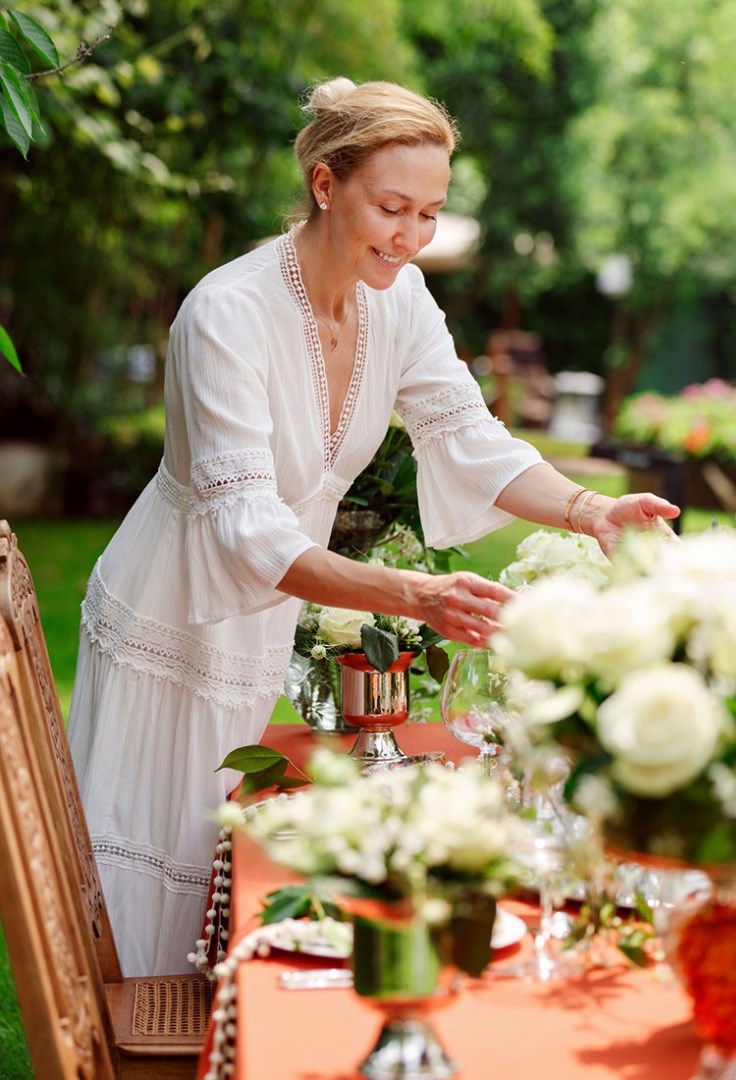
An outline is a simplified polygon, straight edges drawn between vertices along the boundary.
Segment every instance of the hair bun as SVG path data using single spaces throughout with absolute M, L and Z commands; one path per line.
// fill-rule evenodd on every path
M 305 108 L 309 111 L 315 111 L 333 106 L 356 89 L 356 84 L 347 77 L 337 77 L 316 86 L 312 91 Z

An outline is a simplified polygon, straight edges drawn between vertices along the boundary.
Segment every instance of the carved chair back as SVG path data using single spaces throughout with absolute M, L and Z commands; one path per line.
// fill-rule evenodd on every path
M 104 1003 L 104 990 L 84 942 L 84 930 L 56 841 L 54 815 L 36 754 L 25 738 L 27 723 L 22 682 L 14 643 L 4 620 L 0 617 L 0 910 L 35 1074 L 45 1080 L 114 1080 L 115 1074 L 108 1043 L 109 1014 Z
M 56 822 L 60 851 L 70 881 L 77 881 L 76 899 L 83 905 L 83 915 L 89 923 L 94 949 L 104 982 L 120 982 L 122 975 L 74 770 L 40 619 L 36 595 L 30 571 L 7 521 L 0 520 L 0 615 L 5 619 L 16 651 L 25 724 L 23 736 L 36 753 L 48 799 Z

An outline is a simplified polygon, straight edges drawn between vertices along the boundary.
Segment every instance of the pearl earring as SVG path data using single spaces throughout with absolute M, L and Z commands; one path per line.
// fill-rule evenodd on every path
M 326 201 L 324 201 L 319 204 L 320 209 L 322 210 L 326 210 L 328 209 L 328 205 Z

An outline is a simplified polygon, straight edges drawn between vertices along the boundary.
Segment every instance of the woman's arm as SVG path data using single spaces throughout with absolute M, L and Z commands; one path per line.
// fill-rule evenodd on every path
M 547 464 L 540 464 L 527 469 L 505 487 L 494 504 L 515 516 L 541 524 L 595 536 L 605 554 L 611 554 L 626 527 L 644 528 L 665 527 L 662 519 L 673 519 L 679 515 L 680 509 L 664 499 L 649 493 L 626 495 L 615 499 L 584 488 L 565 477 Z
M 305 552 L 294 561 L 278 585 L 279 590 L 306 600 L 325 605 L 402 615 L 427 623 L 445 637 L 476 647 L 486 647 L 489 633 L 496 627 L 499 607 L 514 595 L 510 589 L 470 572 L 433 575 L 351 560 L 323 548 L 315 547 Z

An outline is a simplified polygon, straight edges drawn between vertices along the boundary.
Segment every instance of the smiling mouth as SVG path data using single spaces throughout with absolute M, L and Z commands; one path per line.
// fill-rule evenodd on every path
M 398 267 L 402 261 L 402 256 L 391 256 L 385 253 L 384 253 L 373 247 L 372 250 L 382 262 L 391 267 Z

